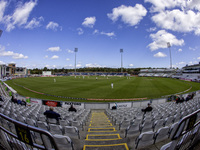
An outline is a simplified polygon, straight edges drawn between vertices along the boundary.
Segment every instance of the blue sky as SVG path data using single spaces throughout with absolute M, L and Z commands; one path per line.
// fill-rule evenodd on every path
M 74 68 L 75 58 L 74 49 L 78 47 L 77 58 L 77 67 L 121 67 L 121 58 L 120 49 L 124 49 L 123 58 L 123 67 L 127 68 L 148 67 L 169 67 L 170 63 L 169 50 L 166 43 L 170 41 L 171 47 L 172 59 L 173 67 L 177 67 L 181 68 L 187 64 L 197 64 L 200 60 L 200 0 L 104 0 L 31 0 L 0 0 L 0 28 L 3 32 L 0 38 L 0 64 L 16 63 L 18 67 L 37 68 L 41 68 L 45 67 L 52 68 Z

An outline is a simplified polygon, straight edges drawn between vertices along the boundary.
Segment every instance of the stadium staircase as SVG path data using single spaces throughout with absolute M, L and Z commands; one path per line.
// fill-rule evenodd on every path
M 92 110 L 90 120 L 87 124 L 87 132 L 84 147 L 83 145 L 83 150 L 114 150 L 112 149 L 119 150 L 129 150 L 129 149 L 126 142 L 125 141 L 120 135 L 119 131 L 117 131 L 116 127 L 113 125 L 107 116 L 104 112 L 104 110 Z

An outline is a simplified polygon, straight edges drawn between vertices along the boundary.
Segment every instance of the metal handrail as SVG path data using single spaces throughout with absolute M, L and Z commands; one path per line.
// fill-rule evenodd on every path
M 198 122 L 194 123 L 193 127 L 187 130 L 184 130 L 187 124 L 186 124 L 188 120 L 199 113 L 200 113 L 200 109 L 198 109 L 198 110 L 186 116 L 180 120 L 177 128 L 175 132 L 174 133 L 174 134 L 171 139 L 171 140 L 175 140 L 182 136 L 193 129 L 198 125 L 200 124 L 200 119 Z
M 1 113 L 0 112 L 0 117 L 1 117 L 19 126 L 27 129 L 33 131 L 37 132 L 43 135 L 46 135 L 50 140 L 52 145 L 54 146 L 55 150 L 58 150 L 59 149 L 51 133 L 43 129 L 42 129 L 29 125 L 26 124 L 13 119 Z M 13 137 L 17 139 L 18 139 L 18 136 L 4 128 L 5 127 L 0 126 L 1 131 L 2 130 Z M 41 149 L 46 149 L 45 146 L 40 145 L 35 143 L 33 143 L 33 147 L 35 147 Z M 42 139 L 43 141 L 43 138 Z M 44 141 L 43 142 L 44 144 Z

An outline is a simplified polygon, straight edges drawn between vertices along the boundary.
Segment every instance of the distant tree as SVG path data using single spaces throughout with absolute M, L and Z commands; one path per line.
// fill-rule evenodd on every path
M 48 69 L 49 68 L 45 67 L 44 66 L 43 71 L 48 71 Z

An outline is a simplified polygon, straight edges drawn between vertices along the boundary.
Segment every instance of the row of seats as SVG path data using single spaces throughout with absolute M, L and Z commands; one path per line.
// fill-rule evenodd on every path
M 1 109 L 0 107 L 0 113 L 4 113 L 3 114 L 12 118 L 18 121 L 34 126 L 42 128 L 51 132 L 51 130 L 53 134 L 59 134 L 64 135 L 66 134 L 68 130 L 73 130 L 74 133 L 77 133 L 78 137 L 80 137 L 79 134 L 79 129 L 84 130 L 83 125 L 87 119 L 88 116 L 90 112 L 90 110 L 87 110 L 83 109 L 79 110 L 75 113 L 72 113 L 67 111 L 65 112 L 65 116 L 63 115 L 62 119 L 57 122 L 57 120 L 52 118 L 45 118 L 47 117 L 42 114 L 39 114 L 39 111 L 40 113 L 42 108 L 42 112 L 46 109 L 44 108 L 48 109 L 48 107 L 44 106 L 40 106 L 36 104 L 32 104 L 31 106 L 27 107 L 18 105 L 14 103 L 7 101 Z M 59 112 L 63 111 L 65 111 L 60 108 L 59 107 L 60 111 Z M 6 123 L 1 123 L 5 126 Z M 58 107 L 57 110 L 58 111 Z
M 166 143 L 166 141 L 170 141 L 174 133 L 177 129 L 180 120 L 184 117 L 194 112 L 195 111 L 200 109 L 200 100 L 197 95 L 197 98 L 195 98 L 189 101 L 182 103 L 178 103 L 172 102 L 161 104 L 152 105 L 153 109 L 151 112 L 149 112 L 145 113 L 141 111 L 141 108 L 131 108 L 111 110 L 106 110 L 106 112 L 110 119 L 118 126 L 121 133 L 125 135 L 124 137 L 128 140 L 126 141 L 135 141 L 134 144 L 130 143 L 129 145 L 133 145 L 135 149 L 139 149 L 145 147 L 146 147 L 162 142 Z M 197 123 L 200 119 L 200 113 L 199 114 L 198 112 L 196 121 Z M 198 128 L 195 130 L 200 132 L 200 128 Z M 196 131 L 195 134 L 196 136 Z
M 39 117 L 35 120 L 30 117 L 30 113 L 28 116 L 26 113 L 28 111 L 40 110 L 40 106 L 36 104 L 32 104 L 32 105 L 27 107 L 15 104 L 10 102 L 10 99 L 7 99 L 4 103 L 3 107 L 1 108 L 0 109 L 0 113 L 4 113 L 3 114 L 23 123 L 25 123 L 29 125 L 35 126 L 42 129 L 49 131 L 52 135 L 57 144 L 58 146 L 59 144 L 59 149 L 63 149 L 66 148 L 70 150 L 74 149 L 73 140 L 75 139 L 79 140 L 80 138 L 79 130 L 77 127 L 73 126 L 69 126 L 69 122 L 66 120 L 60 120 L 60 124 L 54 123 L 56 124 L 52 124 L 49 122 L 43 121 L 39 121 Z M 44 145 L 48 149 L 52 148 L 52 146 L 50 140 L 45 136 L 40 134 L 40 133 L 33 131 L 31 131 L 31 136 L 34 142 L 40 145 Z M 15 127 L 15 124 L 6 120 L 2 118 L 0 118 L 0 125 L 7 129 L 16 135 L 17 135 Z M 14 138 L 8 137 L 9 141 L 12 145 L 14 147 L 25 147 L 22 149 L 27 149 L 27 145 Z M 82 112 L 78 115 L 80 115 L 83 113 L 87 114 L 88 116 L 90 111 L 85 111 L 88 112 L 82 111 L 81 110 L 77 112 Z M 66 125 L 62 124 L 63 122 L 67 122 L 68 124 Z
M 107 115 L 109 116 L 116 125 L 119 125 L 119 129 L 122 130 L 133 124 L 139 128 L 137 129 L 141 132 L 152 131 L 150 130 L 155 131 L 164 126 L 169 126 L 178 121 L 185 116 L 192 113 L 200 108 L 200 103 L 198 99 L 193 99 L 193 100 L 186 102 L 177 104 L 173 102 L 162 104 L 153 105 L 153 109 L 151 112 L 144 114 L 145 113 L 141 111 L 141 108 L 132 108 L 113 110 L 106 110 Z

